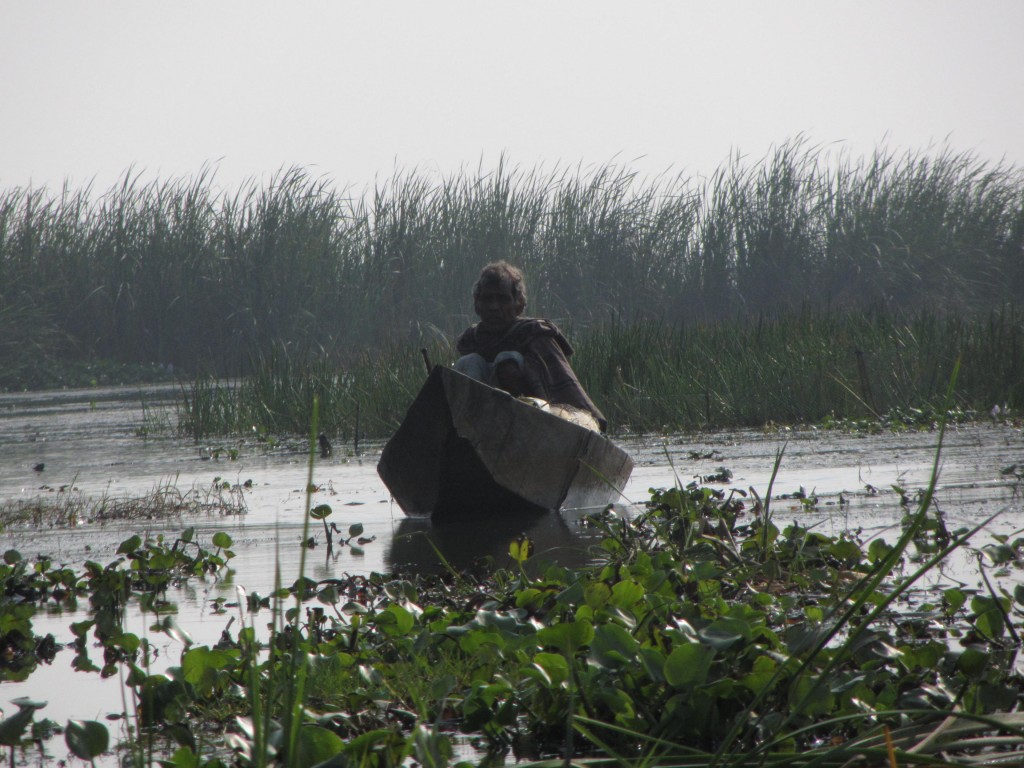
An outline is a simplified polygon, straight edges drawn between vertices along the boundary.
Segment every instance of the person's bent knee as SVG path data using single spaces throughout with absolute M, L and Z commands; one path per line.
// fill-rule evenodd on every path
M 493 377 L 495 385 L 517 397 L 528 394 L 528 388 L 525 376 L 523 357 L 521 353 L 513 351 L 505 351 L 496 356 L 493 366 Z
M 471 353 L 459 358 L 453 365 L 454 370 L 481 382 L 489 382 L 491 375 L 491 365 L 480 355 L 476 353 Z
M 511 350 L 507 350 L 498 353 L 495 358 L 492 367 L 496 370 L 498 366 L 507 361 L 514 361 L 520 370 L 524 370 L 525 366 L 525 362 L 522 353 Z

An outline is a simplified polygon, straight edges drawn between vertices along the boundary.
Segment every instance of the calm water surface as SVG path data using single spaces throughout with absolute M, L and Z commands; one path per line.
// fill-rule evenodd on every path
M 215 482 L 241 486 L 247 513 L 231 517 L 204 516 L 170 520 L 80 526 L 73 530 L 10 530 L 0 533 L 0 549 L 18 549 L 26 558 L 45 553 L 56 562 L 79 567 L 87 559 L 110 563 L 118 543 L 132 534 L 163 533 L 172 537 L 193 525 L 206 545 L 214 531 L 225 530 L 234 538 L 233 580 L 194 582 L 168 595 L 178 606 L 177 622 L 199 643 L 215 643 L 228 618 L 214 611 L 216 598 L 235 599 L 237 585 L 266 595 L 279 577 L 286 585 L 299 576 L 308 454 L 298 446 L 269 449 L 252 440 L 198 443 L 163 432 L 141 437 L 148 420 L 173 423 L 174 386 L 0 395 L 0 502 L 55 497 L 62 485 L 91 498 L 140 496 L 168 484 L 205 493 Z M 650 488 L 668 487 L 727 469 L 734 474 L 726 487 L 766 494 L 777 452 L 785 451 L 772 493 L 777 520 L 799 519 L 830 533 L 852 528 L 893 538 L 902 512 L 894 485 L 913 493 L 927 486 L 937 449 L 937 433 L 861 436 L 808 430 L 770 433 L 751 431 L 621 439 L 637 465 L 620 507 L 627 515 L 648 497 Z M 488 521 L 482 525 L 437 526 L 407 518 L 391 501 L 375 470 L 381 444 L 363 445 L 359 456 L 336 442 L 334 457 L 315 462 L 313 504 L 329 503 L 340 529 L 361 522 L 367 542 L 361 555 L 321 546 L 306 551 L 306 576 L 316 579 L 405 568 L 422 570 L 438 568 L 437 546 L 449 561 L 462 564 L 488 554 L 504 564 L 510 539 L 525 532 L 535 541 L 539 556 L 575 566 L 589 560 L 590 534 L 570 516 L 551 515 L 525 524 Z M 950 527 L 975 524 L 999 512 L 988 533 L 1008 534 L 1024 527 L 1020 484 L 1002 470 L 1015 464 L 1024 469 L 1024 436 L 1019 428 L 984 424 L 950 429 L 943 445 L 937 502 Z M 65 650 L 24 683 L 2 683 L 0 706 L 9 714 L 8 701 L 22 695 L 50 702 L 39 715 L 62 723 L 69 718 L 98 719 L 124 709 L 118 684 L 71 670 L 72 652 Z M 85 618 L 85 612 L 36 617 L 37 633 L 52 632 L 60 643 L 70 641 L 69 624 Z M 128 631 L 151 636 L 167 665 L 179 662 L 181 646 L 174 640 L 148 632 L 146 619 L 130 617 Z M 811 511 L 790 497 L 799 492 L 818 495 L 819 503 Z M 965 563 L 950 578 L 973 579 Z M 237 460 L 228 459 L 226 449 L 238 449 Z M 1012 585 L 1016 571 L 1004 577 Z

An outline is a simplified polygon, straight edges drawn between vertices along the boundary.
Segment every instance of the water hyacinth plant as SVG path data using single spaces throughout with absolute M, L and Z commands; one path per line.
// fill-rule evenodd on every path
M 1007 593 L 982 570 L 978 588 L 925 579 L 956 549 L 970 548 L 984 561 L 1004 568 L 1024 561 L 1024 539 L 1002 536 L 990 543 L 975 542 L 985 524 L 950 531 L 934 502 L 938 455 L 929 487 L 905 504 L 905 519 L 894 540 L 850 530 L 827 536 L 805 519 L 781 525 L 771 507 L 772 491 L 721 490 L 698 482 L 655 490 L 637 516 L 628 520 L 608 512 L 585 521 L 603 534 L 591 565 L 574 569 L 541 561 L 524 538 L 510 540 L 508 562 L 495 570 L 349 575 L 314 580 L 301 573 L 290 585 L 279 578 L 273 595 L 239 592 L 237 631 L 233 616 L 215 646 L 194 644 L 164 618 L 153 627 L 183 639 L 180 664 L 158 674 L 145 671 L 149 642 L 122 630 L 117 617 L 127 599 L 152 604 L 172 580 L 208 577 L 225 569 L 232 554 L 230 537 L 217 533 L 209 550 L 187 531 L 174 542 L 126 539 L 109 567 L 88 563 L 82 574 L 8 554 L 1 570 L 5 595 L 31 596 L 20 605 L 88 595 L 97 618 L 76 626 L 76 668 L 108 674 L 122 664 L 135 706 L 132 765 L 227 766 L 395 765 L 410 761 L 439 766 L 453 764 L 459 742 L 480 759 L 717 765 L 973 764 L 990 757 L 1005 765 L 1024 765 L 1024 722 L 1016 711 L 1024 681 L 1016 667 L 1024 592 Z M 64 730 L 70 750 L 87 760 L 101 752 L 103 723 L 71 721 Z M 28 702 L 0 724 L 11 749 L 25 742 L 40 702 Z M 331 512 L 307 499 L 305 536 Z M 91 634 L 104 648 L 104 667 L 93 663 L 84 639 Z M 315 402 L 309 461 L 311 478 L 318 433 Z M 5 601 L 2 613 L 9 628 L 14 605 Z M 123 568 L 126 558 L 144 567 Z

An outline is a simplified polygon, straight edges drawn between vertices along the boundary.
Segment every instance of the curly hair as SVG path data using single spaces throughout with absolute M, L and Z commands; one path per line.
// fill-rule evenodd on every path
M 478 299 L 483 285 L 490 282 L 501 282 L 510 286 L 513 298 L 525 308 L 527 301 L 525 281 L 522 271 L 504 260 L 488 263 L 483 269 L 473 287 L 473 296 L 474 300 Z

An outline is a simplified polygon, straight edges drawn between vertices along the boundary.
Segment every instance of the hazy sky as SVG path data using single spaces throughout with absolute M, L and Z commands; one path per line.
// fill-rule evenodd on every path
M 495 167 L 501 156 L 524 169 L 619 163 L 651 176 L 668 171 L 710 175 L 735 150 L 758 159 L 774 145 L 802 134 L 811 142 L 863 156 L 884 142 L 890 149 L 927 151 L 944 146 L 1024 167 L 1024 3 L 1020 0 L 821 0 L 625 2 L 525 1 L 322 2 L 83 0 L 0 0 L 0 187 L 85 185 L 104 192 L 130 166 L 147 178 L 192 177 L 209 164 L 219 185 L 232 190 L 247 178 L 262 179 L 282 167 L 303 166 L 341 186 L 365 187 L 399 169 L 447 173 Z

